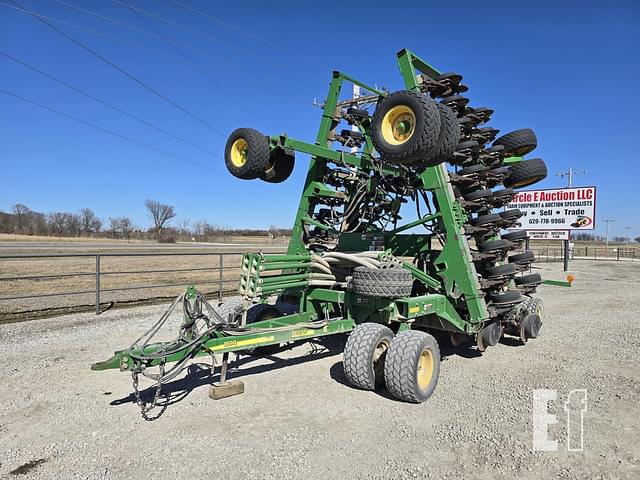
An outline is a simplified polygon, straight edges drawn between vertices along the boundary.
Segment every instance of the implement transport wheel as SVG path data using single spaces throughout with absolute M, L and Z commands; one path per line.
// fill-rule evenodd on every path
M 510 188 L 520 188 L 532 185 L 542 180 L 547 177 L 547 168 L 545 163 L 542 159 L 534 158 L 535 159 L 526 160 L 510 165 L 508 175 L 503 182 L 504 186 Z
M 436 147 L 440 137 L 441 121 L 441 114 L 434 101 L 428 96 L 410 91 L 398 91 L 387 96 L 380 101 L 372 118 L 371 135 L 374 146 L 384 161 L 394 163 L 407 164 L 420 160 Z
M 393 341 L 387 353 L 384 368 L 385 383 L 388 391 L 397 399 L 414 403 L 420 403 L 426 400 L 433 394 L 439 378 L 441 357 L 438 344 L 434 337 L 422 331 L 409 330 L 398 334 Z
M 402 268 L 390 268 L 386 269 L 370 268 L 361 266 L 354 269 L 350 287 L 353 292 L 360 295 L 389 298 L 397 298 L 410 296 L 413 288 L 413 278 L 410 272 Z
M 420 164 L 424 167 L 434 166 L 449 160 L 455 151 L 460 139 L 460 129 L 455 112 L 447 106 L 442 104 L 436 104 L 440 113 L 441 125 L 438 141 L 434 149 L 426 152 L 424 156 L 420 159 Z
M 373 323 L 364 323 L 357 326 L 348 338 L 343 355 L 343 363 L 345 376 L 350 384 L 357 388 L 365 390 L 374 390 L 384 385 L 384 365 L 386 354 L 394 337 L 393 331 L 384 325 Z
M 518 130 L 515 130 L 500 137 L 494 141 L 493 145 L 501 145 L 505 147 L 505 156 L 522 156 L 534 150 L 537 146 L 537 138 L 533 130 L 529 129 L 522 129 Z
M 293 171 L 295 160 L 295 156 L 292 151 L 281 148 L 276 148 L 270 152 L 269 163 L 266 170 L 261 174 L 259 178 L 264 181 L 271 183 L 280 183 L 288 179 Z
M 245 179 L 254 179 L 259 177 L 268 169 L 270 156 L 269 142 L 266 136 L 255 130 L 247 128 L 239 128 L 232 132 L 227 141 L 225 148 L 225 163 L 231 174 L 238 178 Z

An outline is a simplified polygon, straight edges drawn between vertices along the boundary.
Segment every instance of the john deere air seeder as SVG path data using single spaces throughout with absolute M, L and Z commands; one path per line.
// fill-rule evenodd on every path
M 286 255 L 248 253 L 243 256 L 238 299 L 213 306 L 193 287 L 184 292 L 150 331 L 128 349 L 116 352 L 110 360 L 92 365 L 94 370 L 116 368 L 132 372 L 136 388 L 140 372 L 156 381 L 157 389 L 177 375 L 188 361 L 197 356 L 222 354 L 221 380 L 212 387 L 211 397 L 218 398 L 243 391 L 241 382 L 226 382 L 228 352 L 261 352 L 290 343 L 350 332 L 344 352 L 344 375 L 353 386 L 367 391 L 384 386 L 394 397 L 410 402 L 423 402 L 434 392 L 440 372 L 439 341 L 449 338 L 455 347 L 465 344 L 480 351 L 497 344 L 503 334 L 518 337 L 524 343 L 538 335 L 542 322 L 541 301 L 532 296 L 541 281 L 539 274 L 526 274 L 535 255 L 522 249 L 527 237 L 523 230 L 500 235 L 501 230 L 517 225 L 521 211 L 504 208 L 518 189 L 545 179 L 547 170 L 542 159 L 522 159 L 536 147 L 536 135 L 529 129 L 517 130 L 497 138 L 498 130 L 486 125 L 494 111 L 487 107 L 470 107 L 461 74 L 439 72 L 406 49 L 396 55 L 406 89 L 389 93 L 334 71 L 315 143 L 309 143 L 283 135 L 265 135 L 249 128 L 236 129 L 227 140 L 225 162 L 233 176 L 276 183 L 286 180 L 294 168 L 295 152 L 309 154 L 311 158 Z M 183 303 L 183 321 L 177 338 L 169 343 L 152 341 L 177 304 Z M 358 85 L 365 93 L 355 98 L 342 94 L 345 85 Z

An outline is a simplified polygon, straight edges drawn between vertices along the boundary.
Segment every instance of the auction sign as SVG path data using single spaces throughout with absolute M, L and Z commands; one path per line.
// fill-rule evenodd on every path
M 596 186 L 586 187 L 524 191 L 517 192 L 506 208 L 513 209 L 520 209 L 524 214 L 511 229 L 539 230 L 595 230 L 595 216 Z

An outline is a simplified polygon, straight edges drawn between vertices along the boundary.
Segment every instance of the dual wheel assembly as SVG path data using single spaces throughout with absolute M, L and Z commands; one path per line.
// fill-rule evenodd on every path
M 437 341 L 433 336 L 425 332 L 416 330 L 406 330 L 396 334 L 389 328 L 381 324 L 373 323 L 362 323 L 350 334 L 344 350 L 344 371 L 347 381 L 354 387 L 365 390 L 374 390 L 385 387 L 392 396 L 400 400 L 415 403 L 421 403 L 430 397 L 436 388 L 440 372 L 441 357 Z

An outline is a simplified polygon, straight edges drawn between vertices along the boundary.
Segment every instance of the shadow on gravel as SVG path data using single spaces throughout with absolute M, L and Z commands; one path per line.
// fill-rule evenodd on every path
M 230 363 L 227 375 L 227 380 L 254 375 L 337 355 L 342 353 L 346 339 L 346 335 L 335 335 L 308 342 L 311 348 L 305 355 L 289 358 L 283 358 L 276 356 L 300 344 L 289 345 L 281 348 L 276 352 L 268 354 L 261 354 L 259 350 L 238 357 Z M 182 378 L 162 385 L 162 389 L 156 405 L 159 410 L 157 415 L 145 419 L 154 420 L 160 417 L 168 407 L 182 401 L 194 390 L 199 387 L 212 385 L 219 375 L 219 367 L 215 367 L 217 371 L 212 377 L 210 365 L 203 363 L 192 363 L 186 369 L 186 375 Z M 140 400 L 146 404 L 153 403 L 156 389 L 153 385 L 139 391 Z M 109 405 L 114 406 L 136 403 L 135 393 L 131 392 L 128 396 L 113 400 Z M 255 365 L 251 364 L 263 360 L 268 360 L 272 363 Z

